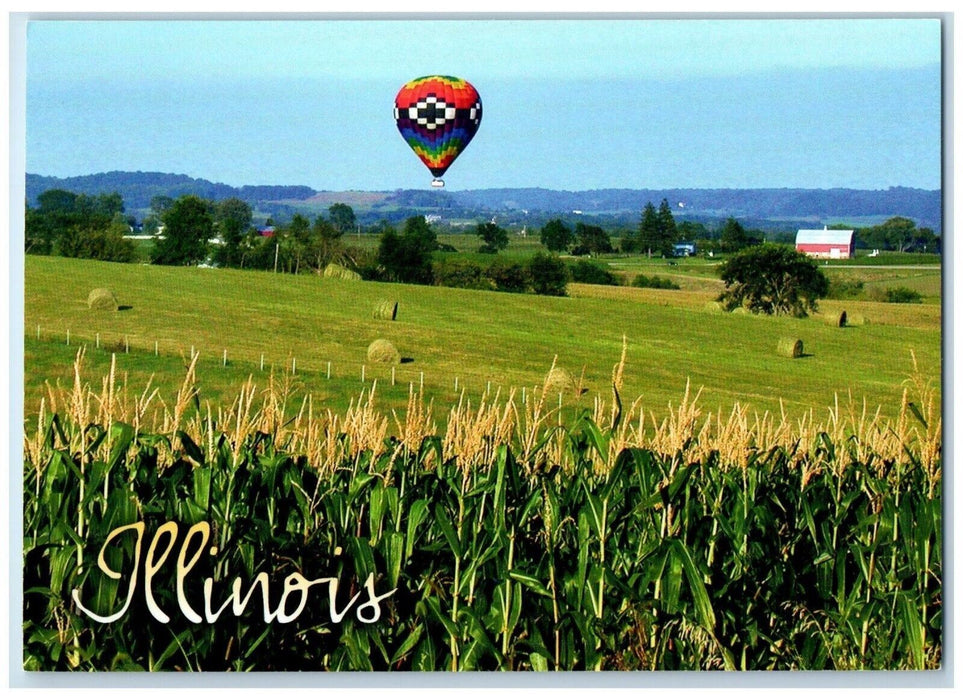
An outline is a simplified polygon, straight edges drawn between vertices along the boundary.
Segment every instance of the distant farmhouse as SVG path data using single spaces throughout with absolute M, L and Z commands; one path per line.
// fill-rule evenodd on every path
M 812 230 L 802 229 L 797 232 L 795 244 L 796 250 L 812 257 L 838 259 L 847 259 L 855 256 L 855 243 L 854 230 L 830 230 L 825 228 L 821 230 Z
M 696 251 L 696 247 L 695 243 L 689 242 L 680 242 L 673 245 L 673 255 L 676 257 L 686 257 L 695 255 Z

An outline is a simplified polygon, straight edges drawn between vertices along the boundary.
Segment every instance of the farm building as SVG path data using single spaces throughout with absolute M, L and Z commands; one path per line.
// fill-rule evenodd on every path
M 687 242 L 681 242 L 673 245 L 673 255 L 676 257 L 687 257 L 696 254 L 696 247 L 695 243 Z
M 821 230 L 810 230 L 802 229 L 797 232 L 795 247 L 797 251 L 802 252 L 812 257 L 842 259 L 854 257 L 855 253 L 854 230 L 830 230 L 825 228 Z

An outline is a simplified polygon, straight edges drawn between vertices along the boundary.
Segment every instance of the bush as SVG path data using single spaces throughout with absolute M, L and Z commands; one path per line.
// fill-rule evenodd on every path
M 828 298 L 841 299 L 854 299 L 862 296 L 865 287 L 863 280 L 849 280 L 836 278 L 830 280 Z
M 916 291 L 903 286 L 894 288 L 887 288 L 884 293 L 884 300 L 888 303 L 922 303 L 922 295 Z
M 667 289 L 679 290 L 681 287 L 670 279 L 656 275 L 650 277 L 643 274 L 638 274 L 632 282 L 632 286 L 642 288 Z
M 491 262 L 484 274 L 499 291 L 520 293 L 526 291 L 529 285 L 529 277 L 524 267 L 517 263 L 511 263 L 500 260 Z
M 484 276 L 482 267 L 477 263 L 466 260 L 439 260 L 433 264 L 432 268 L 435 285 L 458 288 L 490 290 L 494 285 Z
M 543 253 L 538 253 L 529 260 L 528 269 L 533 291 L 537 294 L 555 296 L 565 296 L 568 279 L 568 270 L 566 266 L 557 256 Z
M 570 273 L 572 281 L 581 283 L 592 284 L 619 286 L 620 282 L 618 277 L 606 267 L 584 260 L 579 260 L 569 266 Z

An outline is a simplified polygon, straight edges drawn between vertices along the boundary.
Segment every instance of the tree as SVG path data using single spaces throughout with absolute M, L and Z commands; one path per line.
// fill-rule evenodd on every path
M 667 199 L 664 198 L 661 202 L 657 214 L 661 244 L 661 250 L 664 255 L 671 255 L 673 252 L 673 246 L 679 239 L 676 224 L 669 205 Z
M 430 253 L 438 249 L 437 235 L 427 222 L 424 216 L 414 216 L 406 219 L 403 230 L 403 234 L 417 240 L 418 247 Z
M 737 252 L 750 246 L 756 245 L 762 241 L 761 235 L 755 236 L 748 232 L 734 217 L 729 217 L 723 227 L 720 238 L 720 247 L 723 252 Z
M 563 252 L 567 251 L 574 241 L 574 235 L 569 227 L 564 224 L 560 219 L 554 219 L 546 223 L 540 232 L 540 241 L 547 249 L 553 252 Z
M 342 233 L 354 229 L 356 223 L 356 219 L 354 211 L 349 205 L 342 203 L 334 203 L 328 209 L 331 222 L 335 229 Z
M 309 240 L 302 250 L 310 266 L 320 273 L 329 264 L 340 259 L 344 251 L 344 246 L 341 240 L 344 234 L 329 221 L 325 220 L 322 216 L 317 216 L 310 232 Z M 301 226 L 300 222 L 292 221 L 291 232 L 298 231 L 298 237 L 303 235 L 300 231 Z
M 648 257 L 652 256 L 653 252 L 657 252 L 661 250 L 662 243 L 660 233 L 660 223 L 657 211 L 652 203 L 648 202 L 643 209 L 642 217 L 639 226 L 639 233 L 636 243 L 638 250 L 645 252 Z
M 163 214 L 164 233 L 162 237 L 156 240 L 151 258 L 153 263 L 168 265 L 194 265 L 204 260 L 207 252 L 208 240 L 213 236 L 214 228 L 213 206 L 211 202 L 194 195 L 185 195 L 178 198 Z
M 479 248 L 479 252 L 493 254 L 507 247 L 509 243 L 508 231 L 491 222 L 477 224 L 476 233 L 483 241 L 483 245 Z
M 565 296 L 568 279 L 568 270 L 564 263 L 559 259 L 557 255 L 541 253 L 537 253 L 529 260 L 528 269 L 530 283 L 534 292 L 538 294 L 554 296 Z
M 25 219 L 25 251 L 45 254 L 56 253 L 71 257 L 96 257 L 100 259 L 129 260 L 129 244 L 118 243 L 129 230 L 124 212 L 123 198 L 117 192 L 96 195 L 76 194 L 62 189 L 51 189 L 39 195 L 37 209 L 27 207 Z
M 578 221 L 575 228 L 575 233 L 577 244 L 573 252 L 575 255 L 587 254 L 595 256 L 605 253 L 609 253 L 613 251 L 609 235 L 599 226 L 588 225 Z
M 124 237 L 129 231 L 129 226 L 122 214 L 118 213 L 106 228 L 89 228 L 82 225 L 72 226 L 61 234 L 58 245 L 60 255 L 67 257 L 74 257 L 116 262 L 133 262 L 136 258 L 136 251 L 132 241 Z
M 905 217 L 897 216 L 891 218 L 876 226 L 871 227 L 860 232 L 860 237 L 870 247 L 901 252 L 909 251 L 914 249 L 935 248 L 935 237 L 930 229 L 917 229 L 915 222 Z
M 214 220 L 215 228 L 223 243 L 223 247 L 219 252 L 220 263 L 231 268 L 240 262 L 240 245 L 246 231 L 250 228 L 253 214 L 251 207 L 248 203 L 238 198 L 229 198 L 219 202 L 215 207 Z
M 437 239 L 422 217 L 412 217 L 407 220 L 404 232 L 400 236 L 390 227 L 385 230 L 379 242 L 377 260 L 382 276 L 391 281 L 424 284 L 433 283 L 432 253 L 437 247 Z
M 775 244 L 764 244 L 747 248 L 735 254 L 720 266 L 720 275 L 727 288 L 718 299 L 730 310 L 744 305 L 752 312 L 779 315 L 807 316 L 807 312 L 816 310 L 818 299 L 826 296 L 829 289 L 828 280 L 815 261 L 807 256 L 787 246 Z

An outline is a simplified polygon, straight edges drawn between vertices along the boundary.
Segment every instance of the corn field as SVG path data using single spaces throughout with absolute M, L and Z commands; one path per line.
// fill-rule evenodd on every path
M 293 398 L 284 383 L 241 386 L 233 406 L 212 407 L 199 402 L 193 360 L 179 394 L 168 405 L 149 387 L 136 394 L 117 384 L 114 369 L 96 389 L 83 382 L 81 349 L 72 388 L 51 388 L 24 436 L 24 667 L 29 670 L 327 671 L 936 669 L 942 662 L 941 419 L 927 384 L 916 371 L 908 381 L 899 418 L 891 422 L 852 401 L 799 417 L 757 415 L 738 407 L 726 416 L 704 412 L 689 387 L 661 419 L 620 397 L 626 355 L 613 369 L 611 398 L 588 401 L 575 420 L 560 425 L 549 394 L 524 403 L 498 394 L 448 407 L 439 430 L 435 407 L 413 392 L 403 415 L 379 413 L 375 387 L 360 395 L 342 416 Z M 124 535 L 101 549 L 113 532 L 136 523 L 142 524 L 143 541 Z M 207 522 L 210 548 L 189 540 Z M 113 622 L 98 622 L 77 605 L 104 616 L 122 611 Z M 328 582 L 308 591 L 305 579 Z

